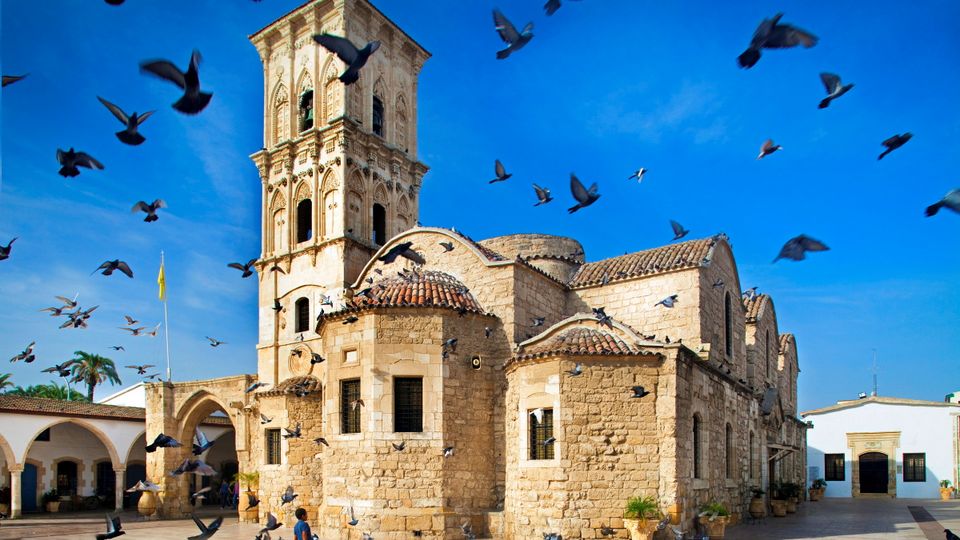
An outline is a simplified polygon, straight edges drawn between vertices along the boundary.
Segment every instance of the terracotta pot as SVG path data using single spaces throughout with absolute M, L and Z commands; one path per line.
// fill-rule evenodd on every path
M 137 508 L 140 515 L 149 519 L 157 512 L 157 495 L 152 491 L 142 491 L 137 504 Z
M 795 513 L 797 509 L 797 497 L 789 497 L 786 502 L 786 509 L 787 513 Z
M 50 513 L 58 513 L 60 509 L 60 501 L 52 501 L 54 502 L 50 502 L 46 503 L 46 511 Z
M 631 540 L 651 540 L 658 524 L 657 520 L 624 518 L 623 521 L 625 529 L 626 529 L 630 532 Z
M 763 497 L 755 497 L 751 499 L 749 507 L 749 513 L 754 519 L 758 519 L 764 517 L 766 513 L 766 511 Z
M 709 539 L 711 540 L 724 538 L 725 534 L 725 528 L 729 521 L 729 516 L 719 516 L 711 520 L 710 516 L 701 516 L 699 519 L 699 523 L 706 528 Z
M 8 505 L 4 503 L 0 503 L 0 513 L 4 514 L 9 516 L 10 512 L 9 509 L 9 505 Z
M 771 500 L 771 505 L 772 513 L 774 517 L 785 517 L 787 512 L 786 507 L 788 501 L 782 500 Z
M 239 521 L 245 523 L 255 523 L 259 522 L 259 508 L 257 507 L 249 508 L 249 495 L 257 495 L 253 492 L 248 490 L 239 497 L 238 507 Z
M 948 487 L 943 489 L 942 486 L 939 490 L 941 500 L 948 501 L 946 500 L 951 500 L 953 492 L 953 488 Z
M 820 500 L 822 496 L 822 492 L 820 488 L 814 488 L 810 487 L 808 491 L 809 495 L 809 500 L 813 502 Z

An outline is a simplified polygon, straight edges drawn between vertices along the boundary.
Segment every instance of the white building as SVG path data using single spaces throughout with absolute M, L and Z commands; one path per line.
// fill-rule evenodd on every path
M 810 479 L 823 478 L 827 483 L 825 497 L 849 497 L 882 496 L 909 498 L 937 498 L 940 480 L 948 479 L 956 486 L 958 479 L 958 455 L 960 448 L 960 404 L 874 396 L 839 402 L 835 405 L 800 413 L 812 426 L 807 432 L 807 460 Z

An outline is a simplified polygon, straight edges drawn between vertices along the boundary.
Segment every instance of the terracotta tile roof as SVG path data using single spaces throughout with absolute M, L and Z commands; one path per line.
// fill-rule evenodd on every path
M 444 307 L 478 313 L 484 313 L 483 309 L 465 286 L 451 275 L 437 271 L 408 271 L 405 277 L 397 276 L 385 278 L 373 284 L 368 294 L 363 296 L 354 296 L 351 302 L 352 308 L 375 307 Z
M 790 343 L 795 341 L 793 333 L 782 333 L 779 337 L 779 342 L 780 352 L 782 353 Z
M 628 355 L 641 354 L 641 350 L 628 344 L 620 338 L 603 330 L 580 327 L 575 327 L 523 348 L 517 356 L 518 359 L 540 357 L 554 355 Z
M 19 396 L 7 394 L 0 394 L 0 412 L 80 417 L 90 417 L 111 419 L 145 421 L 145 409 L 137 407 L 120 406 L 92 403 Z
M 687 241 L 585 264 L 581 266 L 569 283 L 571 288 L 599 284 L 606 278 L 611 282 L 634 277 L 661 273 L 669 271 L 703 266 L 718 239 L 727 237 L 721 234 L 714 237 Z
M 259 392 L 255 395 L 262 396 L 272 396 L 284 394 L 293 394 L 296 388 L 302 388 L 311 392 L 319 392 L 322 388 L 321 381 L 316 377 L 309 375 L 303 376 L 296 376 L 288 378 L 278 384 L 271 389 Z
M 746 313 L 746 322 L 755 322 L 759 316 L 765 303 L 769 302 L 770 298 L 768 295 L 760 294 L 751 298 L 747 297 L 742 298 L 743 305 Z

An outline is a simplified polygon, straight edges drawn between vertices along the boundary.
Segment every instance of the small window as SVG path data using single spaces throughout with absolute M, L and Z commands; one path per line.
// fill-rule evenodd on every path
M 56 470 L 57 476 L 57 490 L 60 495 L 77 495 L 77 485 L 78 467 L 76 462 L 70 461 L 62 461 L 57 464 Z
M 344 364 L 350 364 L 358 362 L 357 350 L 353 349 L 355 350 L 350 350 L 344 351 Z
M 265 442 L 266 464 L 271 465 L 277 465 L 281 463 L 281 438 L 280 429 L 265 429 Z
M 423 432 L 422 394 L 423 382 L 422 378 L 403 378 L 395 377 L 394 382 L 394 432 Z
M 699 414 L 695 414 L 693 418 L 693 466 L 694 478 L 701 479 L 701 420 Z
M 756 478 L 756 464 L 755 439 L 755 435 L 751 430 L 749 438 L 749 478 Z
M 301 297 L 295 301 L 295 332 L 299 333 L 308 331 L 310 322 L 309 305 L 309 298 Z
M 925 453 L 903 453 L 903 482 L 926 482 Z
M 362 407 L 357 402 L 360 398 L 360 380 L 357 379 L 341 381 L 341 398 L 340 402 L 341 414 L 341 433 L 347 434 L 354 433 L 360 433 L 360 415 Z
M 825 480 L 828 481 L 845 481 L 845 455 L 841 453 L 839 454 L 825 454 L 824 458 Z
M 725 430 L 725 478 L 730 479 L 734 478 L 735 462 L 733 436 L 733 427 L 728 423 Z
M 50 430 L 49 428 L 44 430 L 36 437 L 35 441 L 49 442 L 50 440 Z
M 770 372 L 770 332 L 768 328 L 765 334 L 765 376 L 769 378 Z
M 303 199 L 297 204 L 296 211 L 297 233 L 297 243 L 308 241 L 312 238 L 312 203 L 311 199 Z
M 299 131 L 302 132 L 309 130 L 314 126 L 314 91 L 310 89 L 301 94 L 299 103 L 300 121 L 300 127 Z
M 385 244 L 386 240 L 386 209 L 381 205 L 376 202 L 373 206 L 373 240 L 376 245 L 381 246 Z
M 726 355 L 732 358 L 733 354 L 733 332 L 732 309 L 731 295 L 728 291 L 725 296 L 724 314 L 725 330 L 725 347 Z
M 373 128 L 373 133 L 381 137 L 384 137 L 384 124 L 385 116 L 383 103 L 380 97 L 374 95 L 373 100 L 372 116 Z
M 542 418 L 539 422 L 534 410 L 528 411 L 529 427 L 529 454 L 531 460 L 554 459 L 554 442 L 545 443 L 553 437 L 553 409 L 548 409 L 544 408 L 542 411 Z

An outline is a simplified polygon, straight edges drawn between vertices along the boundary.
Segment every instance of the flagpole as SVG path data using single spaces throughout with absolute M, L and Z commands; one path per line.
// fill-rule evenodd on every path
M 167 297 L 165 289 L 165 275 L 164 277 L 163 305 L 164 315 L 164 331 L 166 350 L 166 374 L 167 382 L 171 382 L 171 367 L 170 358 L 169 335 L 169 328 L 167 306 Z M 161 250 L 161 269 L 164 269 L 164 252 Z

